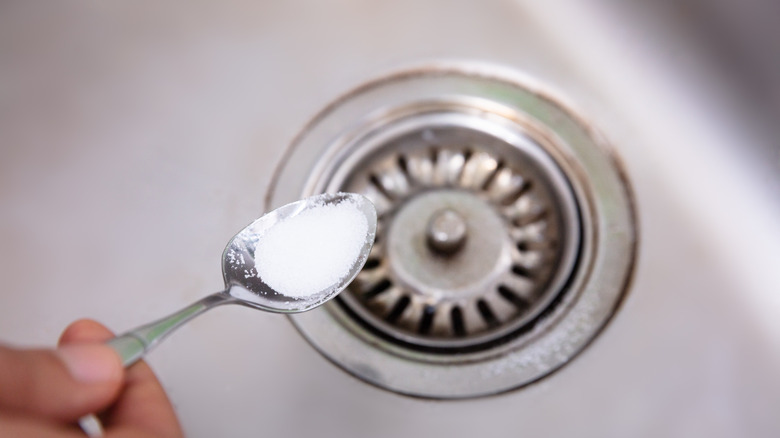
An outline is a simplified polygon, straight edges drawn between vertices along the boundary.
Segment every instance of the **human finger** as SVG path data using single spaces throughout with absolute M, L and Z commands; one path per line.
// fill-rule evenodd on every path
M 120 436 L 134 436 L 135 432 L 161 437 L 181 437 L 183 434 L 174 410 L 163 388 L 147 363 L 140 361 L 128 369 L 126 375 L 126 386 L 120 397 L 107 413 L 105 425 L 109 437 Z
M 7 415 L 0 415 L 0 430 L 3 436 L 22 438 L 84 438 L 84 433 L 61 423 L 54 422 L 39 418 L 20 416 L 11 416 Z
M 60 337 L 58 343 L 60 346 L 69 344 L 82 343 L 102 343 L 114 337 L 114 333 L 99 322 L 89 319 L 82 319 L 75 321 L 65 328 Z
M 143 435 L 165 437 L 178 437 L 183 435 L 173 408 L 163 388 L 150 367 L 145 361 L 139 361 L 126 370 L 124 389 L 112 407 L 102 415 L 106 437 L 135 436 Z M 97 322 L 89 320 L 81 320 L 73 323 L 64 331 L 60 339 L 61 344 L 71 344 L 83 341 L 104 341 L 113 337 L 112 332 Z
M 38 415 L 57 420 L 72 421 L 87 413 L 102 409 L 113 401 L 121 389 L 124 371 L 119 357 L 111 348 L 101 344 L 80 344 L 64 346 L 55 351 L 51 350 L 24 350 L 0 346 L 0 409 L 10 412 Z

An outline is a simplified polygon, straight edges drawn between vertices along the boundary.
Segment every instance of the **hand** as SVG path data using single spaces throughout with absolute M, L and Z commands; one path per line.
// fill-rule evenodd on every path
M 106 437 L 136 437 L 140 436 L 181 437 L 182 433 L 171 404 L 155 375 L 146 363 L 139 362 L 125 370 L 118 355 L 103 343 L 114 336 L 109 330 L 95 321 L 80 320 L 67 327 L 61 335 L 58 350 L 21 350 L 0 346 L 0 435 L 17 437 L 73 437 L 84 438 L 84 434 L 76 424 L 79 418 L 90 413 L 98 413 L 104 427 Z

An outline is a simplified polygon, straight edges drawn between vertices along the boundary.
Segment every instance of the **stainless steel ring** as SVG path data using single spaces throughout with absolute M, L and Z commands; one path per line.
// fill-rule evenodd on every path
M 269 208 L 315 192 L 349 189 L 371 194 L 380 210 L 386 210 L 384 225 L 393 233 L 394 223 L 406 220 L 400 230 L 417 227 L 422 231 L 448 195 L 459 214 L 467 218 L 478 210 L 480 222 L 497 220 L 495 229 L 514 230 L 502 212 L 490 198 L 491 179 L 504 178 L 504 188 L 517 176 L 535 181 L 540 188 L 538 199 L 523 206 L 548 205 L 549 224 L 558 231 L 538 236 L 558 240 L 559 254 L 548 260 L 552 274 L 535 296 L 526 318 L 500 315 L 494 292 L 506 276 L 486 268 L 473 277 L 442 269 L 464 281 L 447 286 L 423 271 L 410 275 L 414 267 L 400 265 L 401 253 L 380 249 L 377 266 L 369 265 L 365 278 L 385 262 L 390 265 L 389 286 L 379 291 L 356 282 L 355 289 L 321 309 L 292 317 L 294 325 L 317 350 L 348 372 L 372 384 L 399 393 L 430 398 L 459 398 L 489 395 L 521 387 L 545 377 L 569 362 L 601 332 L 625 297 L 634 268 L 637 240 L 634 200 L 624 170 L 608 144 L 582 117 L 531 81 L 496 67 L 470 63 L 436 64 L 395 73 L 357 88 L 322 111 L 293 142 L 276 172 L 266 200 Z M 444 185 L 420 189 L 412 184 L 416 174 L 409 166 L 434 167 L 445 150 L 446 163 L 433 178 Z M 436 310 L 446 313 L 449 325 L 436 334 L 426 325 L 425 305 L 449 304 Z M 486 180 L 477 179 L 473 170 L 492 160 L 497 163 Z M 409 157 L 429 146 L 435 150 L 435 159 L 411 161 Z M 421 264 L 438 255 L 427 254 L 423 237 L 415 245 Z M 379 234 L 395 247 L 409 233 Z M 404 155 L 407 168 L 384 164 Z M 505 266 L 505 258 L 497 254 L 490 266 Z M 471 227 L 471 235 L 488 238 L 492 235 Z M 475 132 L 469 147 L 462 140 Z M 476 257 L 460 268 L 479 264 Z M 475 305 L 455 304 L 459 298 Z M 467 242 L 457 255 L 470 250 Z M 451 257 L 444 265 L 458 266 Z

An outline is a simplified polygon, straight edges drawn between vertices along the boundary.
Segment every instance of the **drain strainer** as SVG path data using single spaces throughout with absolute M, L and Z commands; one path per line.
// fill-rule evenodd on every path
M 386 136 L 361 143 L 365 157 L 339 169 L 347 176 L 345 181 L 330 179 L 334 188 L 366 194 L 378 208 L 381 226 L 373 252 L 366 266 L 342 300 L 360 319 L 389 338 L 403 342 L 411 348 L 457 350 L 487 348 L 493 342 L 522 328 L 549 306 L 571 273 L 579 243 L 579 219 L 575 199 L 566 178 L 552 160 L 533 142 L 502 126 L 480 126 L 479 119 L 460 113 L 465 109 L 452 102 L 441 103 L 427 113 L 384 126 Z
M 636 251 L 632 198 L 621 170 L 602 140 L 567 108 L 532 87 L 490 69 L 449 65 L 404 72 L 367 84 L 328 107 L 297 138 L 276 173 L 268 199 L 270 208 L 319 191 L 347 191 L 361 193 L 373 200 L 380 216 L 376 242 L 367 264 L 347 291 L 322 309 L 291 317 L 299 331 L 324 355 L 354 375 L 382 387 L 405 394 L 439 398 L 482 396 L 516 388 L 545 376 L 570 360 L 598 334 L 617 308 L 627 288 Z

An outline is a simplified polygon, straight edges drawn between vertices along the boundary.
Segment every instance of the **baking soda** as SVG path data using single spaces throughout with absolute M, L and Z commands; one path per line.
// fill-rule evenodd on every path
M 270 287 L 281 294 L 293 298 L 304 298 L 320 293 L 341 282 L 350 272 L 353 265 L 358 261 L 368 233 L 368 225 L 366 217 L 356 204 L 348 199 L 335 204 L 324 204 L 310 208 L 271 227 L 260 237 L 255 250 L 255 266 L 259 277 Z

